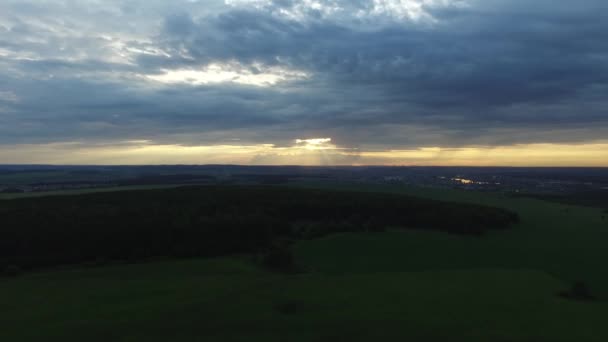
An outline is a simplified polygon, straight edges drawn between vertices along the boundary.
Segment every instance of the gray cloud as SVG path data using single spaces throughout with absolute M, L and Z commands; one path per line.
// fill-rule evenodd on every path
M 534 142 L 578 142 L 605 139 L 608 125 L 608 22 L 604 21 L 605 1 L 585 0 L 576 4 L 515 0 L 431 2 L 409 9 L 374 7 L 372 1 L 323 0 L 319 9 L 308 6 L 302 1 L 284 0 L 224 3 L 220 1 L 112 1 L 99 4 L 87 1 L 60 1 L 44 4 L 32 1 L 7 1 L 0 4 L 0 94 L 14 94 L 0 97 L 0 144 L 58 142 L 67 141 L 96 142 L 142 139 L 181 144 L 222 143 L 236 137 L 245 142 L 286 145 L 296 137 L 332 136 L 338 145 L 353 147 L 406 148 L 421 146 L 503 145 Z M 199 70 L 211 64 L 233 63 L 257 76 L 271 70 L 298 70 L 309 77 L 263 87 L 235 82 L 199 84 L 176 83 L 162 84 L 145 77 L 175 70 Z

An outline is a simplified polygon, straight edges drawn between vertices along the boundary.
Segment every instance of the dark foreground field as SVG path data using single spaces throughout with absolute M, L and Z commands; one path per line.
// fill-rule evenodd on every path
M 603 263 L 608 259 L 608 225 L 600 209 L 578 207 L 522 198 L 507 198 L 500 195 L 387 187 L 350 188 L 345 190 L 389 192 L 462 203 L 464 212 L 481 204 L 503 208 L 505 212 L 482 207 L 490 213 L 517 213 L 520 221 L 500 230 L 489 229 L 486 214 L 481 235 L 462 234 L 461 227 L 452 231 L 439 224 L 443 219 L 426 226 L 352 219 L 349 230 L 340 232 L 322 230 L 323 234 L 301 235 L 315 227 L 334 227 L 334 214 L 297 214 L 297 225 L 290 225 L 288 240 L 295 241 L 291 248 L 300 272 L 279 273 L 265 268 L 248 252 L 230 256 L 149 262 L 136 258 L 133 264 L 120 265 L 118 260 L 94 268 L 72 267 L 63 270 L 32 272 L 0 280 L 0 341 L 68 341 L 367 341 L 375 339 L 429 341 L 608 341 L 608 326 L 604 322 L 608 312 L 608 276 Z M 595 300 L 573 300 L 557 295 L 583 280 Z M 369 198 L 409 199 L 402 204 L 406 208 L 414 203 L 434 205 L 438 202 L 413 200 L 407 197 L 332 192 L 338 196 Z M 154 197 L 148 192 L 121 193 L 122 204 L 139 199 L 144 203 Z M 2 210 L 15 210 L 27 203 L 31 211 L 39 202 L 11 202 L 0 202 Z M 78 209 L 88 197 L 77 196 L 70 202 Z M 374 217 L 378 212 L 358 210 L 362 216 Z M 306 190 L 307 197 L 326 193 Z M 286 196 L 280 202 L 294 201 L 293 196 Z M 416 216 L 403 208 L 404 217 Z M 384 233 L 373 227 L 389 227 Z M 57 199 L 47 198 L 50 203 L 62 203 Z M 466 222 L 453 221 L 454 228 Z M 311 215 L 316 215 L 316 225 L 312 224 Z M 458 204 L 443 204 L 455 209 Z M 418 229 L 395 229 L 410 226 Z

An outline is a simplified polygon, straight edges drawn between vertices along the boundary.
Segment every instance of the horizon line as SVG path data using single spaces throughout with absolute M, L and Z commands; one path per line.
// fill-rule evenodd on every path
M 423 168 L 427 167 L 440 168 L 583 168 L 608 169 L 608 166 L 587 166 L 583 165 L 573 166 L 554 165 L 556 166 L 540 165 L 519 166 L 497 165 L 389 165 L 366 164 L 354 165 L 345 164 L 335 165 L 300 165 L 296 164 L 274 165 L 237 164 L 62 164 L 30 163 L 8 164 L 0 163 L 0 167 L 15 166 L 30 166 L 53 167 L 59 167 L 63 166 L 68 167 L 130 167 L 153 166 L 210 166 L 233 167 L 295 167 L 318 168 L 364 168 L 362 167 L 373 168 L 391 167 L 398 168 Z

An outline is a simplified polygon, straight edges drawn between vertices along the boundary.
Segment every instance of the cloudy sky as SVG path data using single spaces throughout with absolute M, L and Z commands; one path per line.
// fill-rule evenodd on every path
M 543 0 L 43 0 L 0 0 L 0 163 L 104 164 L 173 163 L 289 164 L 496 165 L 608 165 L 608 2 L 604 0 L 557 1 Z

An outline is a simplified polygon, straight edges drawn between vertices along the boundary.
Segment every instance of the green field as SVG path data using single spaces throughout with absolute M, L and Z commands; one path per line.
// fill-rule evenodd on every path
M 604 264 L 608 258 L 608 220 L 603 220 L 601 209 L 570 206 L 523 198 L 509 198 L 496 194 L 375 186 L 347 187 L 352 190 L 400 192 L 425 197 L 498 206 L 519 212 L 521 223 L 508 230 L 488 233 L 482 237 L 467 237 L 434 232 L 392 230 L 384 233 L 346 233 L 298 243 L 293 247 L 297 260 L 308 272 L 295 275 L 279 275 L 260 270 L 248 256 L 202 260 L 171 261 L 84 269 L 48 271 L 0 280 L 0 341 L 367 341 L 375 339 L 415 341 L 608 341 L 608 275 Z M 578 280 L 586 282 L 599 301 L 581 302 L 564 299 L 555 295 Z
M 0 174 L 0 184 L 13 185 L 20 185 L 44 181 L 49 182 L 71 180 L 69 181 L 80 180 L 68 171 L 56 170 L 58 171 L 36 172 L 38 171 L 24 172 L 19 172 L 4 174 Z
M 120 191 L 141 190 L 164 189 L 174 188 L 187 185 L 189 184 L 164 184 L 162 185 L 144 185 L 122 186 L 101 187 L 95 188 L 74 189 L 68 190 L 47 191 L 41 192 L 13 193 L 0 193 L 0 200 L 6 200 L 24 198 L 42 197 L 62 195 L 74 195 L 94 193 L 113 192 Z
M 601 209 L 560 204 L 525 198 L 506 197 L 500 194 L 470 192 L 451 190 L 436 190 L 377 186 L 373 187 L 359 187 L 355 190 L 366 190 L 398 192 L 421 197 L 494 206 L 512 210 L 520 214 L 521 222 L 506 232 L 490 232 L 481 239 L 414 231 L 393 232 L 376 236 L 365 236 L 354 234 L 346 234 L 313 241 L 302 242 L 297 247 L 298 254 L 306 264 L 320 271 L 333 273 L 350 272 L 370 272 L 374 270 L 391 271 L 408 271 L 487 268 L 510 269 L 533 269 L 548 273 L 566 281 L 585 281 L 604 297 L 608 298 L 608 272 L 602 271 L 602 260 L 608 260 L 608 250 L 605 245 L 608 240 L 608 219 Z

